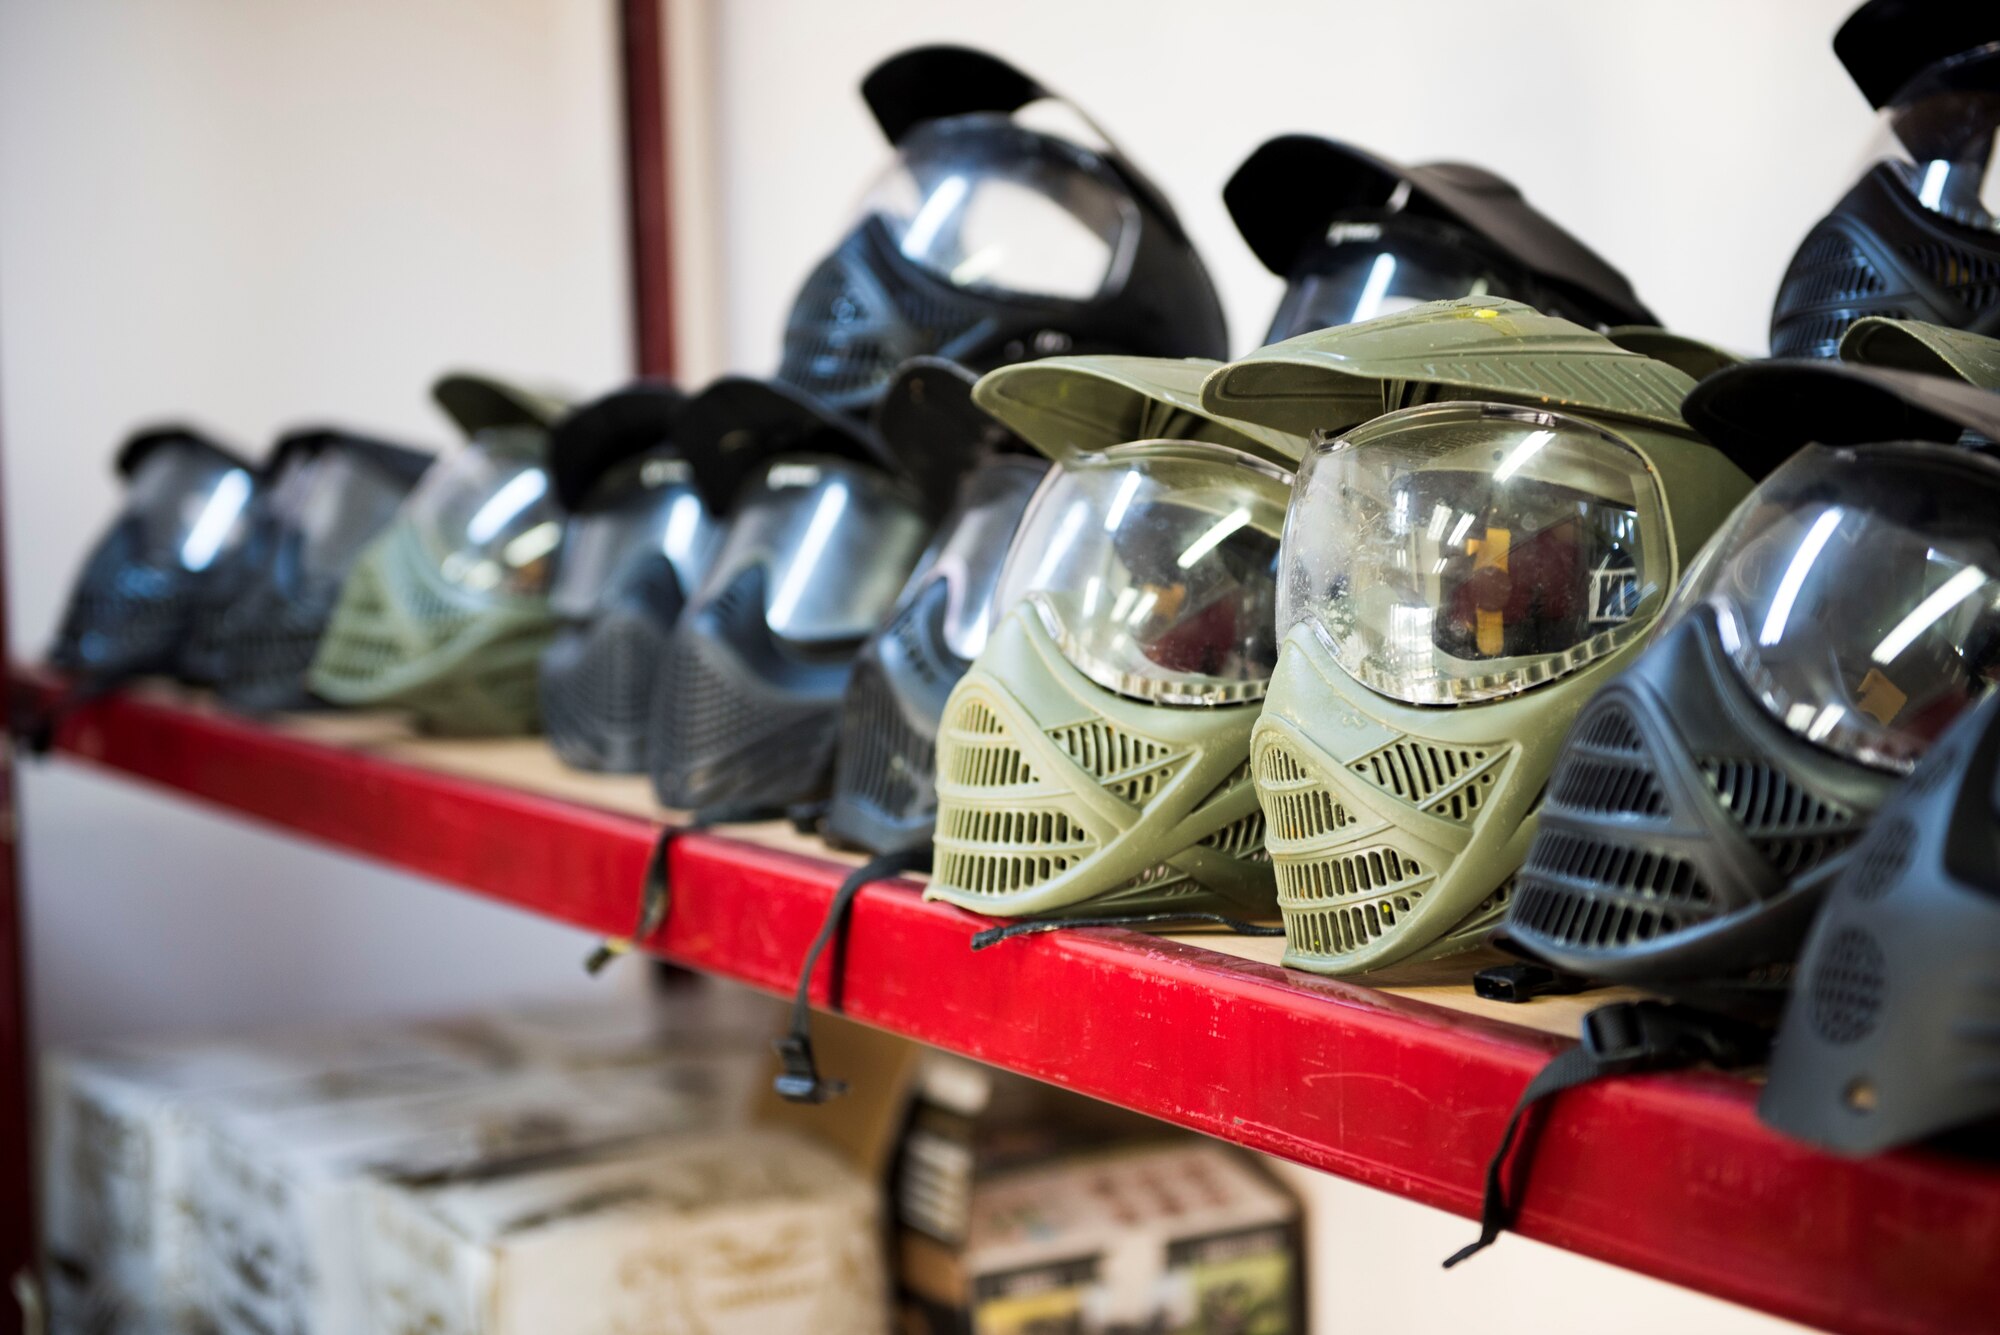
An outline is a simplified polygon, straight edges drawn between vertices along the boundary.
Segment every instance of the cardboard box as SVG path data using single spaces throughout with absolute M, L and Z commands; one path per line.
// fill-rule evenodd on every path
M 305 1335 L 364 1330 L 362 1200 L 370 1182 L 442 1183 L 495 1177 L 668 1132 L 714 1128 L 739 1122 L 763 1060 L 755 1052 L 734 1055 L 678 1057 L 650 1066 L 563 1073 L 534 1069 L 427 1096 L 389 1101 L 341 1101 L 281 1109 L 221 1104 L 199 1123 L 185 1155 L 194 1212 L 200 1223 L 192 1297 L 215 1329 L 228 1335 Z
M 889 1329 L 877 1189 L 865 1176 L 835 1154 L 791 1132 L 761 1129 L 666 1139 L 551 1168 L 482 1181 L 423 1186 L 379 1182 L 370 1188 L 366 1238 L 371 1330 L 446 1335 L 748 1335 L 879 1335 Z
M 43 1203 L 52 1332 L 146 1335 L 185 1327 L 199 1223 L 186 1193 L 185 1147 L 208 1099 L 233 1091 L 259 1091 L 258 1097 L 276 1101 L 322 1097 L 329 1089 L 392 1097 L 473 1082 L 487 1075 L 484 1065 L 457 1049 L 400 1029 L 298 1034 L 279 1039 L 103 1045 L 48 1060 L 42 1077 Z
M 1298 1202 L 1250 1157 L 1223 1145 L 1048 1088 L 948 1059 L 932 1059 L 920 1080 L 893 1181 L 899 1329 L 912 1335 L 1286 1335 L 1304 1330 L 1302 1238 Z

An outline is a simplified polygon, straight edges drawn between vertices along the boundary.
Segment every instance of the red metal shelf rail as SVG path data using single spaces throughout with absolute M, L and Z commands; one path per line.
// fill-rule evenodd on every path
M 1522 1087 L 1561 1042 L 1536 1032 L 1133 933 L 1073 930 L 1017 940 L 975 955 L 966 942 L 981 920 L 885 883 L 858 896 L 844 982 L 845 1012 L 859 1020 L 1471 1218 L 1487 1158 Z M 1812 1325 L 1852 1332 L 1934 1332 L 1992 1328 L 2000 1316 L 2000 1168 L 1914 1153 L 1847 1162 L 1780 1139 L 1755 1122 L 1748 1084 L 1698 1072 L 1617 1080 L 1566 1095 L 1545 1123 L 1518 1227 L 1523 1235 Z M 59 731 L 61 751 L 346 850 L 596 932 L 628 931 L 655 828 L 640 819 L 303 740 L 242 721 L 141 698 L 116 698 L 79 711 Z M 673 912 L 647 949 L 682 964 L 772 990 L 788 990 L 844 866 L 705 833 L 672 845 Z M 1497 1254 L 1439 1281 L 1472 1283 Z

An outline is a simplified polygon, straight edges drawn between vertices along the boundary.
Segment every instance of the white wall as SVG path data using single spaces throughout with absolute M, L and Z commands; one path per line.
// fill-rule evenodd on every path
M 152 415 L 190 415 L 257 451 L 286 423 L 326 417 L 436 445 L 451 439 L 425 392 L 439 369 L 464 363 L 596 390 L 621 377 L 629 363 L 616 34 L 610 0 L 341 0 L 171 0 L 0 0 L 0 440 L 4 440 L 8 627 L 17 655 L 36 656 L 46 644 L 72 571 L 115 502 L 108 460 L 124 432 Z M 33 1003 L 40 1031 L 51 1040 L 449 1006 L 492 995 L 584 988 L 579 934 L 270 835 L 60 764 L 26 769 L 23 798 Z
M 1833 58 L 1827 40 L 1854 0 L 1686 0 L 1669 6 L 1578 0 L 1408 0 L 1398 4 L 1340 0 L 1040 0 L 944 5 L 913 0 L 729 0 L 716 6 L 712 73 L 722 190 L 719 264 L 729 363 L 757 371 L 775 367 L 782 319 L 798 282 L 848 222 L 861 188 L 884 163 L 885 149 L 854 90 L 874 60 L 910 44 L 962 40 L 1004 55 L 1081 103 L 1171 195 L 1224 294 L 1236 349 L 1260 342 L 1281 287 L 1243 247 L 1218 195 L 1231 170 L 1265 137 L 1294 129 L 1345 138 L 1405 162 L 1457 158 L 1500 170 L 1545 211 L 1608 255 L 1668 323 L 1748 352 L 1765 350 L 1769 307 L 1785 263 L 1803 233 L 1852 181 L 1875 126 L 1866 105 Z M 1438 1262 L 1474 1235 L 1470 1223 L 1332 1178 L 1288 1169 L 1314 1204 L 1314 1329 L 1391 1334 L 1520 1326 L 1543 1335 L 1783 1329 L 1755 1314 L 1515 1238 L 1449 1275 Z

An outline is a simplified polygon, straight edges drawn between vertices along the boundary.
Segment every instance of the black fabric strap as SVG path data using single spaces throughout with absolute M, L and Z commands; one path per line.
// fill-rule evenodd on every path
M 589 953 L 584 963 L 585 972 L 595 977 L 613 961 L 632 950 L 663 927 L 672 903 L 667 873 L 670 844 L 684 834 L 701 832 L 719 825 L 767 820 L 780 813 L 768 806 L 744 803 L 719 805 L 695 811 L 686 825 L 662 827 L 643 874 L 637 922 L 631 936 L 607 938 Z
M 853 903 L 863 886 L 930 865 L 931 849 L 927 846 L 883 854 L 857 868 L 846 877 L 836 891 L 818 933 L 806 952 L 801 969 L 787 1033 L 773 1043 L 783 1067 L 773 1083 L 777 1093 L 789 1101 L 819 1104 L 847 1092 L 846 1081 L 824 1078 L 817 1069 L 810 1037 L 811 1010 L 809 986 L 819 958 L 830 945 L 834 949 L 828 989 L 828 1008 L 837 1014 L 842 1010 L 846 936 Z
M 1545 1101 L 1566 1090 L 1610 1076 L 1681 1069 L 1705 1063 L 1726 1069 L 1760 1062 L 1769 1049 L 1769 1034 L 1757 1026 L 1679 1005 L 1649 1000 L 1613 1003 L 1593 1010 L 1583 1018 L 1580 1045 L 1555 1057 L 1529 1082 L 1514 1110 L 1487 1168 L 1479 1238 L 1443 1262 L 1448 1269 L 1480 1252 L 1511 1227 L 1518 1211 L 1520 1186 L 1510 1195 L 1506 1178 L 1508 1163 L 1517 1144 L 1523 1147 L 1517 1178 L 1524 1178 L 1532 1164 L 1532 1134 Z
M 979 951 L 1013 938 L 1069 928 L 1107 927 L 1122 928 L 1140 928 L 1176 924 L 1202 924 L 1220 926 L 1237 935 L 1255 937 L 1283 937 L 1284 928 L 1257 924 L 1215 913 L 1201 912 L 1153 912 L 1151 913 L 1063 919 L 1040 919 L 1016 922 L 978 932 L 971 939 L 971 950 Z

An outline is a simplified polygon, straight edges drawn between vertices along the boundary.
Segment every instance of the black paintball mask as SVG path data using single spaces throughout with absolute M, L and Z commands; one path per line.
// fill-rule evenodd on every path
M 1240 232 L 1265 267 L 1288 283 L 1265 342 L 1391 313 L 1430 301 L 1472 296 L 1511 298 L 1589 327 L 1654 324 L 1626 278 L 1592 250 L 1530 205 L 1512 183 L 1479 167 L 1452 162 L 1404 168 L 1350 145 L 1309 135 L 1285 135 L 1265 142 L 1243 162 L 1224 188 L 1224 200 Z
M 432 462 L 430 453 L 337 429 L 293 431 L 280 439 L 263 469 L 261 484 L 250 509 L 247 535 L 215 569 L 184 645 L 181 661 L 182 678 L 213 688 L 226 705 L 253 714 L 303 708 L 314 702 L 305 679 L 346 577 L 363 550 L 384 529 Z
M 1963 443 L 2000 436 L 2000 396 L 1937 376 L 1824 362 L 1764 362 L 1723 371 L 1698 385 L 1683 409 L 1688 420 L 1755 475 L 1786 455 L 1701 552 L 1646 652 L 1584 707 L 1559 759 L 1504 929 L 1513 946 L 1570 973 L 1650 987 L 1714 1004 L 1776 996 L 1841 859 L 1915 763 L 2000 672 L 2000 462 Z
M 622 773 L 645 773 L 649 719 L 656 681 L 674 627 L 714 556 L 723 532 L 694 483 L 693 472 L 675 440 L 686 399 L 669 385 L 640 383 L 612 393 L 570 414 L 551 433 L 550 468 L 556 498 L 569 514 L 549 596 L 559 629 L 540 660 L 539 681 L 544 731 L 563 761 L 581 769 Z
M 1776 357 L 1833 357 L 1847 326 L 1868 315 L 1915 319 L 1988 334 L 2000 333 L 2000 108 L 2000 8 L 1951 0 L 1868 0 L 1848 18 L 1833 39 L 1834 51 L 1882 118 L 1886 141 L 1875 155 L 1879 160 L 1802 241 L 1782 280 L 1772 314 L 1771 348 Z
M 976 377 L 961 366 L 922 360 L 903 368 L 878 410 L 877 427 L 886 447 L 912 467 L 929 467 L 956 481 L 951 506 L 885 626 L 868 640 L 856 663 L 844 702 L 831 801 L 824 824 L 829 838 L 881 855 L 923 848 L 930 844 L 937 809 L 935 741 L 947 698 L 986 640 L 1004 559 L 1031 497 L 1050 464 L 974 404 L 970 395 Z
M 145 674 L 177 674 L 191 632 L 213 586 L 225 577 L 232 559 L 248 540 L 258 488 L 257 470 L 232 451 L 189 427 L 171 426 L 143 430 L 123 444 L 115 466 L 126 487 L 121 510 L 91 552 L 74 582 L 49 660 L 71 676 L 76 690 L 94 694 Z
M 649 768 L 661 802 L 679 809 L 779 809 L 823 799 L 828 791 L 841 707 L 858 653 L 887 616 L 950 501 L 957 480 L 952 467 L 913 466 L 888 448 L 877 431 L 785 387 L 743 378 L 724 378 L 689 401 L 677 434 L 696 492 L 727 526 L 718 551 L 675 627 L 656 682 L 649 723 Z
M 976 50 L 938 45 L 905 51 L 876 67 L 862 83 L 862 96 L 897 156 L 865 196 L 855 225 L 805 281 L 788 317 L 778 378 L 840 411 L 862 412 L 882 393 L 895 369 L 910 358 L 935 355 L 981 370 L 1012 361 L 1064 352 L 1113 351 L 1168 356 L 1225 356 L 1226 334 L 1219 298 L 1184 229 L 1162 193 L 1081 113 L 1011 65 Z M 1067 111 L 1076 134 L 1033 128 L 1021 113 L 1051 106 Z

